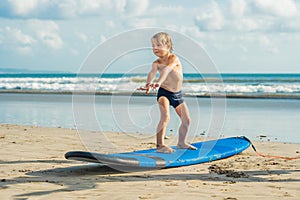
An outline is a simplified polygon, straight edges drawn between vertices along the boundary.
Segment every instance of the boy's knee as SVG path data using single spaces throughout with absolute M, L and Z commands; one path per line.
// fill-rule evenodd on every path
M 161 121 L 164 123 L 168 123 L 170 120 L 170 116 L 168 115 L 162 115 L 161 117 Z
M 187 120 L 187 124 L 190 125 L 191 121 L 191 118 L 188 118 Z
M 191 120 L 190 118 L 187 118 L 182 120 L 182 124 L 187 127 L 189 127 Z

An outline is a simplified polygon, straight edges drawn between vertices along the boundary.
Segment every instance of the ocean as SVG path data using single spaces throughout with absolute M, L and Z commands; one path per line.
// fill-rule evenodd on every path
M 159 119 L 159 111 L 156 101 L 154 90 L 151 96 L 135 90 L 146 83 L 146 74 L 105 74 L 101 76 L 90 74 L 79 75 L 73 74 L 0 74 L 0 123 L 50 127 L 73 128 L 79 130 L 110 131 L 126 133 L 138 133 L 142 135 L 153 136 Z M 194 74 L 185 74 L 183 88 L 184 97 L 190 111 L 191 119 L 190 137 L 196 135 L 207 137 L 220 137 L 244 135 L 254 140 L 265 140 L 300 143 L 300 74 L 223 74 L 219 75 L 209 74 L 200 75 Z M 171 118 L 167 130 L 167 135 L 176 134 L 180 121 L 173 109 L 171 109 Z
M 184 74 L 183 92 L 185 95 L 198 96 L 218 96 L 254 98 L 300 98 L 300 74 Z M 137 94 L 142 93 L 135 90 L 146 83 L 147 74 L 104 74 L 100 75 L 92 74 L 12 74 L 0 74 L 0 92 L 20 92 L 43 93 L 55 93 L 90 92 L 98 94 L 105 93 L 118 93 Z

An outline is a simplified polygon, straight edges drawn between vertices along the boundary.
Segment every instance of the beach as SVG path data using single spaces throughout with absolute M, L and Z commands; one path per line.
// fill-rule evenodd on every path
M 45 128 L 33 126 L 9 125 L 3 124 L 0 127 L 1 160 L 0 167 L 1 174 L 0 191 L 0 199 L 184 199 L 294 199 L 298 199 L 300 183 L 300 164 L 299 160 L 288 161 L 279 159 L 265 158 L 259 156 L 250 148 L 238 155 L 223 160 L 185 167 L 125 173 L 103 166 L 76 161 L 64 160 L 64 154 L 69 150 L 86 150 L 86 146 L 82 143 L 77 130 L 60 128 Z M 294 157 L 299 156 L 300 144 L 274 142 L 266 141 L 254 141 L 254 145 L 261 153 Z M 155 136 L 148 137 L 139 142 L 134 138 L 122 133 L 103 133 L 113 138 L 115 146 L 121 145 L 127 151 L 149 148 L 154 147 Z M 204 139 L 199 137 L 192 139 L 195 141 Z M 172 142 L 173 135 L 167 140 Z

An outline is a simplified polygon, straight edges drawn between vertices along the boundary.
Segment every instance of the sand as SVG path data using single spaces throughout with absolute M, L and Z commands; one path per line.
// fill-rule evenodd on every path
M 71 150 L 86 150 L 75 130 L 58 128 L 43 128 L 30 126 L 8 125 L 0 125 L 0 142 L 1 146 L 0 161 L 0 199 L 123 199 L 228 199 L 300 199 L 300 160 L 294 160 L 290 161 L 260 157 L 250 148 L 241 154 L 223 160 L 202 164 L 184 167 L 158 170 L 126 173 L 117 171 L 104 166 L 76 161 L 64 160 L 64 153 Z M 285 156 L 299 156 L 300 144 L 279 143 L 255 141 L 255 145 L 260 152 Z M 154 146 L 155 137 L 148 137 L 136 142 L 134 138 L 126 137 L 119 133 L 108 133 L 116 145 L 123 144 L 122 149 L 127 150 L 150 148 Z M 99 150 L 106 150 L 99 147 Z

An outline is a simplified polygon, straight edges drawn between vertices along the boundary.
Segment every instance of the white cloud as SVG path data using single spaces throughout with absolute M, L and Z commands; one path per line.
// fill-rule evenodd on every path
M 200 31 L 216 31 L 221 30 L 224 26 L 224 22 L 225 24 L 224 18 L 222 14 L 222 12 L 218 4 L 214 0 L 211 4 L 209 9 L 201 14 L 196 16 L 195 18 L 195 22 L 196 24 L 200 29 Z
M 32 52 L 32 47 L 36 42 L 36 40 L 31 36 L 27 34 L 26 34 L 19 29 L 8 26 L 4 27 L 6 28 L 0 29 L 0 38 L 4 38 L 2 40 L 2 46 L 13 51 L 15 51 L 20 54 L 31 54 Z
M 34 31 L 38 39 L 43 43 L 49 47 L 56 50 L 59 49 L 61 49 L 63 46 L 63 42 L 58 32 L 59 32 L 59 27 L 56 22 L 51 21 L 33 20 L 29 20 L 28 22 L 28 26 Z
M 291 32 L 300 30 L 300 12 L 298 8 L 300 8 L 300 3 L 298 6 L 293 0 L 254 0 L 250 1 L 240 0 L 232 0 L 224 2 L 211 1 L 209 6 L 201 9 L 195 16 L 195 24 L 199 27 L 200 31 L 225 31 L 234 32 L 238 31 L 247 32 L 251 31 L 260 32 Z
M 10 0 L 6 2 L 9 3 L 13 12 L 17 15 L 21 16 L 25 16 L 29 14 L 36 8 L 38 4 L 38 0 L 28 0 L 24 1 L 16 0 Z
M 198 39 L 202 37 L 203 37 L 204 34 L 201 32 L 199 30 L 196 26 L 181 26 L 179 29 L 179 31 L 193 37 L 194 38 L 198 38 Z
M 7 27 L 4 29 L 8 32 L 6 33 L 12 36 L 10 37 L 14 40 L 11 42 L 15 42 L 23 45 L 32 45 L 34 43 L 34 39 L 30 36 L 23 33 L 21 30 L 9 27 Z
M 79 13 L 92 13 L 93 11 L 97 11 L 100 7 L 100 6 L 105 6 L 106 1 L 102 1 L 103 2 L 105 2 L 101 5 L 101 1 L 100 1 L 96 0 L 86 0 L 84 1 L 79 1 Z
M 63 44 L 63 43 L 59 35 L 56 33 L 44 31 L 38 31 L 37 34 L 40 40 L 41 40 L 48 46 L 54 49 L 58 49 L 62 48 Z
M 124 14 L 127 16 L 137 16 L 142 14 L 147 10 L 149 2 L 147 1 L 149 0 L 127 0 L 125 1 L 124 10 Z
M 295 17 L 295 16 L 299 15 L 299 10 L 298 12 L 297 6 L 293 0 L 254 0 L 254 4 L 257 8 L 260 11 L 280 17 Z
M 244 0 L 231 0 L 230 2 L 231 6 L 230 9 L 231 7 L 231 12 L 234 17 L 242 17 L 244 14 L 247 6 L 247 2 Z
M 114 10 L 115 1 L 105 0 L 3 0 L 2 5 L 0 5 L 0 10 L 2 10 L 0 16 L 8 18 L 25 18 L 48 19 L 57 19 L 74 18 L 87 16 L 102 15 L 109 12 Z
M 44 19 L 65 19 L 94 16 L 99 16 L 114 15 L 118 16 L 120 15 L 129 17 L 142 15 L 147 11 L 149 3 L 148 0 L 21 0 L 1 0 L 3 5 L 0 5 L 0 11 L 2 10 L 4 12 L 0 12 L 0 16 L 8 18 L 21 18 Z
M 105 0 L 59 0 L 61 1 L 56 0 L 55 5 L 58 9 L 59 12 L 63 18 L 74 18 L 88 16 L 92 16 L 103 15 L 107 13 L 112 10 L 114 6 L 113 1 Z

